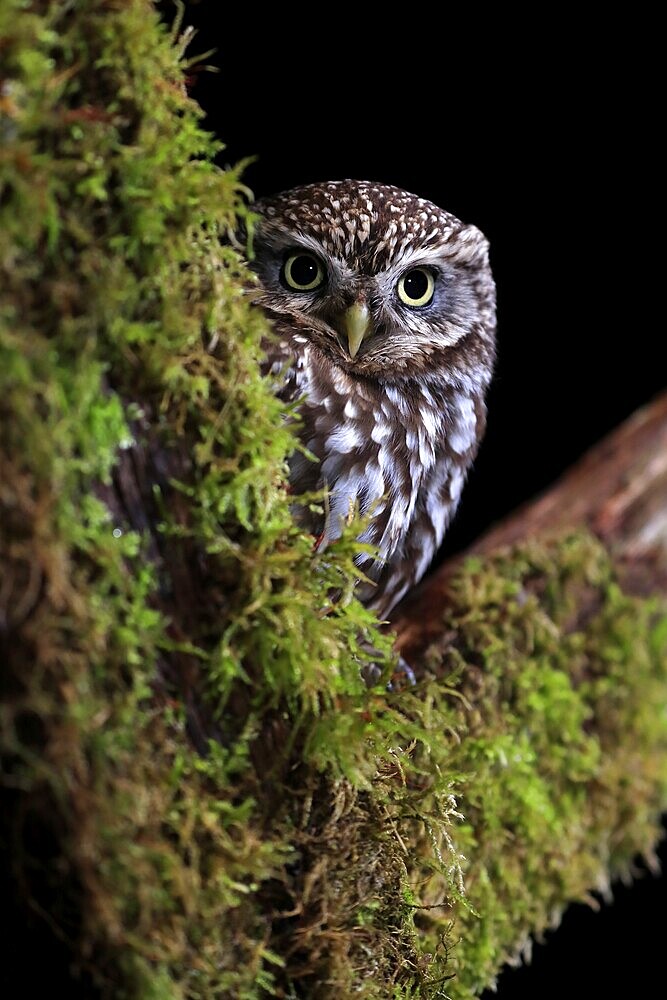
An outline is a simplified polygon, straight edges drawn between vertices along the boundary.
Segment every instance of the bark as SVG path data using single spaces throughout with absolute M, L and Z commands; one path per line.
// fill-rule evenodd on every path
M 440 617 L 432 612 L 446 605 L 452 573 L 468 555 L 486 555 L 532 538 L 546 537 L 568 528 L 585 527 L 592 531 L 616 558 L 625 588 L 635 594 L 667 593 L 667 396 L 666 392 L 640 410 L 593 448 L 545 493 L 530 501 L 482 535 L 467 551 L 447 561 L 407 597 L 396 610 L 391 626 L 397 633 L 397 647 L 408 660 L 416 663 L 427 646 L 438 637 L 441 626 Z

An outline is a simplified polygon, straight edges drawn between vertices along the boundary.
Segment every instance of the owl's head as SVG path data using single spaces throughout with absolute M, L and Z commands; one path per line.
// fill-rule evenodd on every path
M 427 201 L 397 188 L 374 183 L 345 180 L 299 187 L 256 204 L 259 215 L 252 266 L 261 281 L 257 300 L 276 323 L 279 331 L 312 343 L 347 372 L 394 381 L 430 372 L 449 362 L 492 364 L 495 317 L 495 289 L 488 261 L 488 243 L 481 232 Z

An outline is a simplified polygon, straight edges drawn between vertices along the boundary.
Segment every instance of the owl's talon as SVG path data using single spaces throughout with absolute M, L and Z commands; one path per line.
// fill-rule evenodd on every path
M 404 690 L 417 684 L 416 677 L 411 667 L 403 657 L 399 656 L 398 668 L 393 672 L 392 677 L 387 686 L 390 691 L 394 692 Z
M 414 672 L 408 663 L 400 656 L 397 669 L 393 671 L 391 678 L 387 684 L 387 690 L 394 693 L 407 689 L 416 685 L 417 681 Z M 367 663 L 362 667 L 360 672 L 363 680 L 368 688 L 376 686 L 379 682 L 383 672 L 381 667 L 375 663 Z
M 378 664 L 372 663 L 367 663 L 361 668 L 360 672 L 361 676 L 365 683 L 367 688 L 375 687 L 378 683 L 382 674 L 382 669 Z

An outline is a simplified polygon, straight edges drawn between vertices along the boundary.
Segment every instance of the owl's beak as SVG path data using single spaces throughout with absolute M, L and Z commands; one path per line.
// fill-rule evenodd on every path
M 350 357 L 355 358 L 364 338 L 372 329 L 370 310 L 365 302 L 358 300 L 346 310 L 343 316 L 343 324 L 348 343 Z

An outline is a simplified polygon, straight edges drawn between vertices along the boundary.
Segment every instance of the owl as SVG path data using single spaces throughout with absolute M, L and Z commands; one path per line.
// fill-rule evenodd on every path
M 326 502 L 321 516 L 301 510 L 301 521 L 323 548 L 336 540 L 353 509 L 369 517 L 361 540 L 374 546 L 375 556 L 359 555 L 358 597 L 384 620 L 402 595 L 424 575 L 456 510 L 468 470 L 478 449 L 486 424 L 485 395 L 492 375 L 495 346 L 495 287 L 488 260 L 488 244 L 481 232 L 426 200 L 398 188 L 370 182 L 346 180 L 302 186 L 256 203 L 258 216 L 252 266 L 259 280 L 254 296 L 272 322 L 278 337 L 267 346 L 267 365 L 281 398 L 298 406 L 300 440 L 305 447 L 290 458 L 290 482 L 294 493 L 323 489 Z

